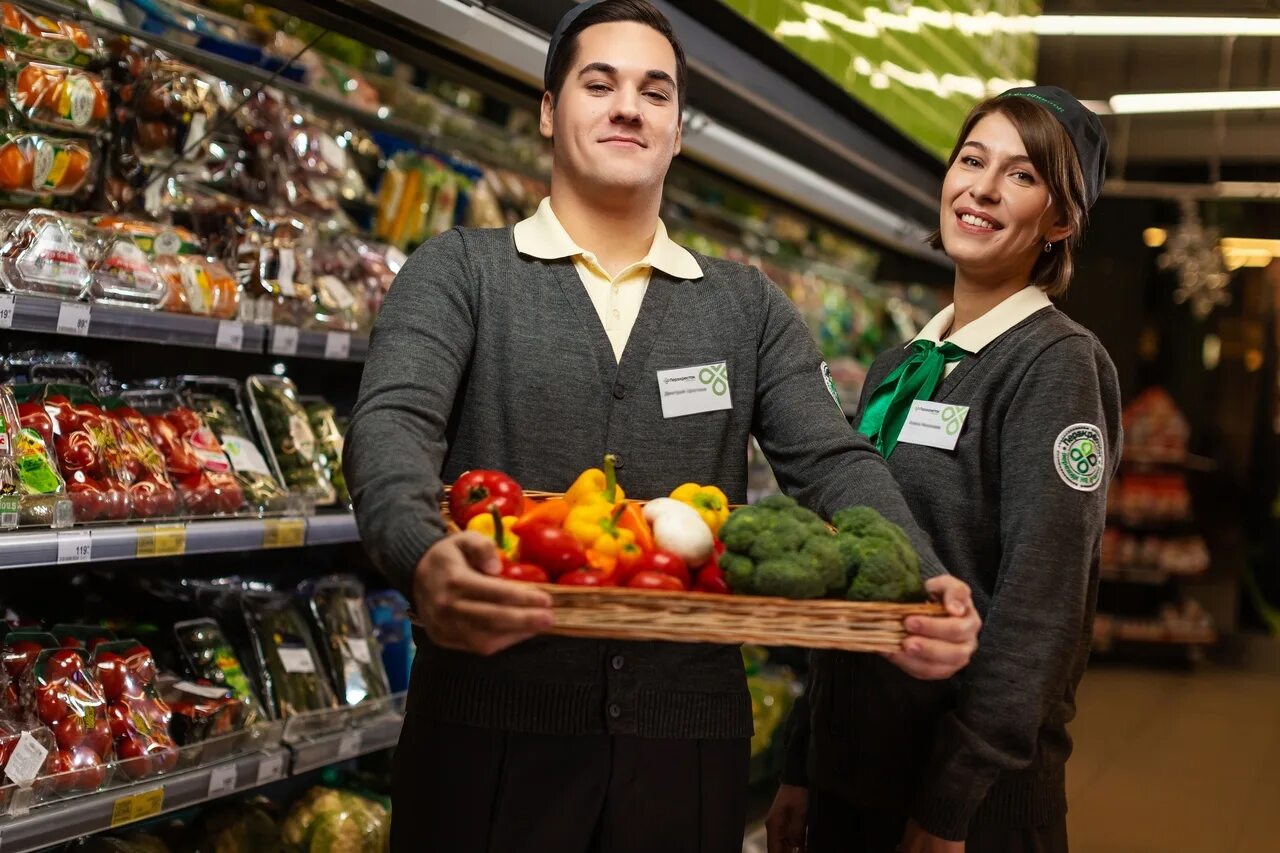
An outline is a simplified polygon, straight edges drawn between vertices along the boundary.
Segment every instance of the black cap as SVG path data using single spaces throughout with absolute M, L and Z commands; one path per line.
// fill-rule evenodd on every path
M 563 15 L 552 32 L 548 48 L 544 70 L 544 89 L 549 91 L 551 87 L 550 75 L 552 63 L 566 32 L 576 19 L 587 10 L 606 0 L 587 0 L 577 4 Z
M 1039 103 L 1051 113 L 1062 125 L 1073 142 L 1084 178 L 1087 206 L 1092 207 L 1100 194 L 1105 177 L 1108 142 L 1105 131 L 1099 118 L 1066 90 L 1053 86 L 1035 86 L 1006 90 L 999 98 L 1022 97 Z

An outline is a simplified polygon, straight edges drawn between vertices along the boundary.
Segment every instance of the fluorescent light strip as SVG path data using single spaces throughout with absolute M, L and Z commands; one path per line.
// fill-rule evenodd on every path
M 1138 35 L 1186 37 L 1193 36 L 1280 36 L 1280 17 L 1196 17 L 1126 16 L 1042 15 L 1031 19 L 1031 31 L 1042 36 L 1133 36 Z
M 1218 111 L 1227 110 L 1280 109 L 1280 90 L 1254 90 L 1248 91 L 1184 92 L 1116 95 L 1110 98 L 1111 111 L 1116 115 Z

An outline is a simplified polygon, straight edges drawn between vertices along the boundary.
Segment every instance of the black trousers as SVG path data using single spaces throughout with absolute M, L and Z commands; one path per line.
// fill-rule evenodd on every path
M 623 736 L 547 736 L 415 721 L 409 716 L 396 751 L 393 778 L 392 851 L 452 853 L 740 853 L 745 826 L 749 755 L 748 740 L 657 740 Z
M 834 794 L 810 788 L 808 810 L 808 844 L 806 853 L 894 853 L 902 839 L 907 821 L 907 817 L 882 810 L 857 807 Z M 965 853 L 1068 853 L 1066 819 L 1064 815 L 1046 825 L 1035 827 L 991 827 L 983 825 L 973 825 L 965 842 Z

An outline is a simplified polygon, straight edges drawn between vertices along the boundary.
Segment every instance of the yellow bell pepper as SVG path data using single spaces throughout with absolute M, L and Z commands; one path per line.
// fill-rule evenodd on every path
M 723 492 L 715 486 L 703 486 L 696 483 L 685 483 L 677 488 L 670 494 L 670 498 L 690 506 L 695 509 L 714 535 L 718 536 L 719 529 L 727 519 L 730 513 L 729 501 Z
M 618 520 L 622 507 L 616 509 L 603 501 L 581 504 L 571 511 L 565 521 L 565 530 L 585 548 L 589 566 L 608 575 L 615 570 L 620 554 L 626 546 L 635 545 L 635 535 L 630 531 L 619 527 Z
M 564 496 L 570 507 L 593 503 L 604 503 L 610 506 L 616 506 L 626 499 L 623 490 L 617 483 L 614 455 L 609 454 L 604 457 L 604 469 L 591 468 L 585 471 L 580 475 Z
M 478 533 L 494 541 L 502 555 L 513 561 L 516 560 L 519 538 L 511 531 L 519 519 L 515 516 L 501 516 L 502 536 L 496 536 L 498 512 L 495 507 L 488 513 L 483 513 L 474 517 L 467 523 L 466 530 Z

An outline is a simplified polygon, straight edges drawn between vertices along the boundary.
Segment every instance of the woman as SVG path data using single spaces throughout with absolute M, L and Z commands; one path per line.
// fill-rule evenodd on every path
M 857 423 L 888 459 L 912 510 L 950 572 L 970 585 L 985 626 L 969 667 L 949 682 L 912 682 L 881 658 L 815 652 L 810 693 L 793 715 L 788 766 L 769 818 L 770 851 L 963 851 L 970 853 L 1067 850 L 1064 766 L 1072 746 L 1066 730 L 1090 642 L 1107 487 L 1120 455 L 1120 403 L 1115 367 L 1095 337 L 1051 305 L 1070 285 L 1073 252 L 1103 181 L 1107 144 L 1099 119 L 1061 88 L 1013 89 L 976 106 L 965 120 L 944 180 L 939 229 L 931 241 L 955 262 L 954 304 L 941 311 L 908 347 L 882 354 L 870 370 Z

